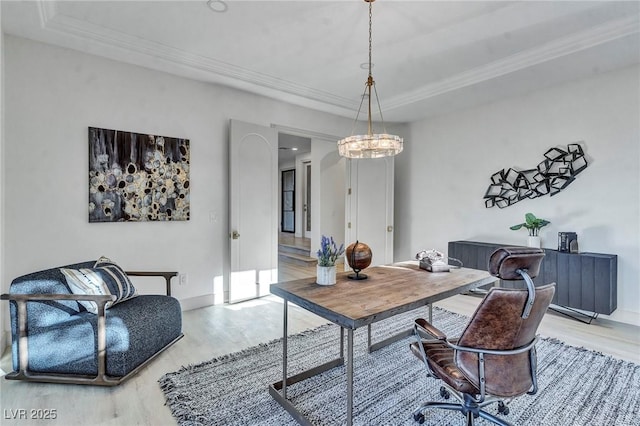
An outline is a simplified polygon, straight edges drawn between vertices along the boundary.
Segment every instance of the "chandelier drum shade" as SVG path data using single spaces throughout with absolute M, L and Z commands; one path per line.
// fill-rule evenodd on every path
M 342 139 L 337 142 L 338 150 L 340 155 L 347 158 L 377 158 L 393 156 L 399 153 L 403 150 L 403 138 L 396 135 L 387 134 L 384 126 L 384 122 L 376 88 L 372 73 L 372 3 L 376 0 L 364 0 L 369 5 L 369 44 L 368 77 L 365 85 L 365 89 L 362 95 L 360 105 L 354 121 L 354 130 L 357 123 L 364 99 L 367 98 L 368 106 L 368 130 L 367 134 L 353 135 Z M 383 129 L 383 133 L 375 134 L 373 131 L 371 106 L 372 98 L 372 94 L 375 95 L 375 99 L 378 107 L 380 118 Z

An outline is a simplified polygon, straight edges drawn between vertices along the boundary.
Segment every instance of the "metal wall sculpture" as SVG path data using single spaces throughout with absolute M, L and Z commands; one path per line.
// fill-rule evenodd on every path
M 512 168 L 500 170 L 491 176 L 491 183 L 484 196 L 486 208 L 494 207 L 505 208 L 527 198 L 534 198 L 546 195 L 554 196 L 574 181 L 577 175 L 587 167 L 587 161 L 580 143 L 567 144 L 567 149 L 551 148 L 544 155 L 545 159 L 538 164 L 537 168 L 519 171 Z
M 89 222 L 156 221 L 178 221 L 189 220 L 190 210 L 189 194 L 190 184 L 189 177 L 190 159 L 189 140 L 152 135 L 89 127 Z

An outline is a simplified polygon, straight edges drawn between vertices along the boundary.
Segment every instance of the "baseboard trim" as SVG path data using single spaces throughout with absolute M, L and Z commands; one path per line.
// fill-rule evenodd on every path
M 181 305 L 182 311 L 187 311 L 209 306 L 215 305 L 215 295 L 211 294 L 207 295 L 203 295 L 179 300 Z

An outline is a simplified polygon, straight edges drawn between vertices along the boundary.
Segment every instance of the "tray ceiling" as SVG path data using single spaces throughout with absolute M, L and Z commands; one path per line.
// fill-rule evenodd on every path
M 4 32 L 199 80 L 226 85 L 300 105 L 353 118 L 359 104 L 367 72 L 360 66 L 368 60 L 368 5 L 362 0 L 322 1 L 227 1 L 227 12 L 217 13 L 209 9 L 206 1 L 38 1 L 2 2 L 2 27 Z M 536 90 L 567 81 L 631 65 L 640 62 L 640 2 L 548 1 L 482 1 L 458 2 L 377 0 L 373 6 L 373 72 L 386 121 L 406 122 Z

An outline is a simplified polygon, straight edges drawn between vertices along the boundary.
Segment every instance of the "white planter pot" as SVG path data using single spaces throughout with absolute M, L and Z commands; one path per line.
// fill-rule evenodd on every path
M 320 285 L 334 285 L 336 282 L 336 266 L 317 266 L 317 274 L 316 283 Z
M 537 248 L 541 248 L 541 241 L 539 236 L 529 236 L 527 246 L 530 247 Z

